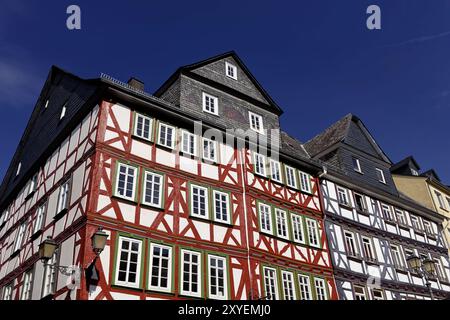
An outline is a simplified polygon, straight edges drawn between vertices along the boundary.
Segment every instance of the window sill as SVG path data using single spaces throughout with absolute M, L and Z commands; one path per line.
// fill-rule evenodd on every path
M 394 266 L 395 270 L 399 273 L 406 274 L 408 274 L 408 269 L 406 267 L 398 266 Z
M 65 208 L 63 209 L 54 215 L 53 219 L 56 220 L 58 220 L 68 212 L 68 210 L 69 209 Z
M 364 258 L 364 260 L 367 264 L 372 265 L 378 265 L 378 261 L 375 259 Z
M 356 209 L 356 212 L 359 214 L 369 217 L 370 215 L 370 213 L 366 211 Z
M 385 217 L 384 222 L 386 223 L 394 226 L 396 225 L 396 221 L 392 219 L 386 219 Z
M 403 223 L 398 222 L 398 224 L 399 228 L 409 231 L 410 227 L 407 225 Z
M 43 301 L 48 300 L 53 300 L 54 296 L 54 294 L 52 293 L 50 293 L 46 295 L 41 298 L 40 300 L 45 300 Z
M 347 255 L 347 258 L 351 260 L 357 261 L 358 262 L 362 262 L 364 260 L 363 257 L 358 255 L 359 256 L 355 255 Z
M 38 238 L 42 233 L 42 229 L 39 229 L 39 230 L 33 233 L 30 237 L 31 240 L 34 240 Z
M 436 240 L 437 238 L 438 237 L 434 234 L 426 233 L 426 234 L 429 239 Z
M 353 210 L 353 208 L 348 204 L 339 203 L 339 206 L 342 208 L 349 210 Z
M 425 234 L 426 233 L 422 230 L 417 229 L 413 228 L 414 232 L 417 234 L 424 236 Z
M 132 134 L 132 139 L 143 142 L 144 143 L 149 144 L 153 144 L 153 143 L 152 139 L 148 139 L 138 136 L 134 134 Z
M 170 147 L 157 143 L 156 145 L 162 149 L 167 151 L 174 152 L 175 152 L 175 147 Z
M 25 198 L 25 201 L 30 200 L 28 199 L 32 198 L 35 193 L 35 191 L 30 192 Z
M 136 200 L 132 199 L 125 198 L 121 196 L 117 195 L 112 195 L 111 198 L 115 198 L 114 199 L 126 202 L 130 204 L 136 205 L 138 202 Z
M 165 210 L 164 206 L 158 206 L 150 204 L 142 203 L 141 201 L 140 206 L 145 208 L 152 209 L 160 211 L 164 211 Z
M 10 258 L 14 258 L 15 257 L 20 253 L 20 249 L 19 249 L 15 251 L 10 255 Z

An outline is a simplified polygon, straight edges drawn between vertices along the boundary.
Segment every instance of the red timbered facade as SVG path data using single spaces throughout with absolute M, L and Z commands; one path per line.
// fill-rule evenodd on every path
M 125 84 L 106 76 L 92 80 L 76 80 L 95 84 L 95 89 L 85 96 L 85 108 L 79 107 L 77 114 L 85 116 L 69 135 L 66 129 L 54 135 L 55 142 L 47 147 L 56 151 L 44 162 L 44 155 L 35 159 L 37 171 L 25 163 L 23 177 L 8 179 L 23 165 L 19 158 L 26 150 L 17 150 L 4 185 L 23 180 L 22 189 L 14 200 L 14 187 L 0 204 L 6 218 L 0 234 L 0 284 L 2 299 L 156 299 L 337 299 L 337 295 L 324 227 L 318 177 L 321 167 L 309 158 L 299 142 L 283 133 L 268 140 L 279 147 L 279 156 L 265 156 L 274 149 L 256 144 L 251 140 L 269 136 L 269 130 L 278 132 L 281 110 L 256 81 L 236 54 L 231 52 L 179 69 L 153 95 L 145 94 L 142 83 L 134 79 Z M 73 277 L 74 285 L 67 285 L 68 278 L 38 261 L 37 246 L 50 235 L 60 245 L 50 264 L 78 266 L 80 279 Z M 68 112 L 73 105 L 66 103 L 49 107 L 47 101 L 52 101 L 51 90 L 43 90 L 46 98 L 38 103 L 37 109 L 64 110 L 62 118 L 76 116 Z M 108 236 L 105 249 L 97 256 L 92 249 L 91 237 L 101 226 Z M 29 198 L 26 194 L 35 182 L 33 172 L 38 172 L 36 191 Z M 37 232 L 34 227 L 42 219 L 42 229 Z M 22 225 L 29 230 L 22 236 Z M 244 128 L 245 133 L 235 131 Z

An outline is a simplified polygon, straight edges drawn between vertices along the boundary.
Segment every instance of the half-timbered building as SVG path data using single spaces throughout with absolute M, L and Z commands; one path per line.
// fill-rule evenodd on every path
M 346 116 L 312 139 L 304 145 L 311 157 L 323 161 L 325 168 L 321 178 L 326 231 L 333 264 L 336 283 L 340 299 L 354 299 L 358 300 L 377 299 L 419 299 L 444 298 L 450 290 L 450 272 L 446 246 L 442 233 L 442 216 L 398 192 L 390 172 L 393 163 L 382 150 L 360 119 L 351 114 Z M 406 260 L 413 256 L 418 256 L 424 261 L 434 261 L 435 273 L 427 275 L 428 280 L 415 269 L 410 268 Z M 433 291 L 431 293 L 427 287 L 427 282 Z
M 323 219 L 321 194 L 318 176 L 322 168 L 316 160 L 312 160 L 300 142 L 280 130 L 281 110 L 233 51 L 179 69 L 152 95 L 145 92 L 143 83 L 133 77 L 125 84 L 106 75 L 86 81 L 53 66 L 0 189 L 0 293 L 2 299 L 261 299 L 338 299 Z M 39 261 L 38 248 L 49 237 L 59 245 L 55 254 L 45 265 Z M 91 237 L 100 226 L 108 236 L 106 246 L 98 256 L 93 250 Z M 56 266 L 73 266 L 80 269 L 80 279 L 64 276 Z

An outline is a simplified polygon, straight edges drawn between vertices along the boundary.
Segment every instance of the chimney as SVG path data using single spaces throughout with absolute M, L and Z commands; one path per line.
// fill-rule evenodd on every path
M 132 77 L 128 80 L 127 84 L 132 87 L 141 91 L 144 91 L 144 82 L 143 82 L 136 78 Z

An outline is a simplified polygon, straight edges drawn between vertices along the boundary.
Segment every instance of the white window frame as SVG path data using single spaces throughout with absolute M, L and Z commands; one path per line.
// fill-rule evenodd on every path
M 277 270 L 274 268 L 264 266 L 263 268 L 263 272 L 264 290 L 266 299 L 269 300 L 279 300 L 278 283 L 277 274 Z M 275 299 L 272 299 L 272 294 L 274 298 Z
M 151 141 L 152 135 L 153 123 L 153 119 L 147 116 L 140 113 L 136 113 L 135 118 L 134 131 L 134 135 L 145 140 Z M 138 125 L 139 119 L 142 119 L 142 134 L 138 134 Z M 149 123 L 148 134 L 148 136 L 145 135 L 145 129 L 144 131 L 146 121 L 150 122 Z
M 194 134 L 186 130 L 181 130 L 181 150 L 183 154 L 191 155 L 192 156 L 196 156 L 197 154 L 197 136 Z M 191 148 L 193 149 L 191 152 Z
M 219 108 L 218 97 L 212 95 L 205 92 L 202 92 L 202 101 L 203 111 L 217 116 L 219 115 Z M 207 99 L 211 101 L 213 101 L 213 105 L 211 108 L 211 102 L 209 102 L 209 107 L 207 104 Z M 213 110 L 210 109 L 213 108 Z
M 355 191 L 354 196 L 354 203 L 355 209 L 359 210 L 357 211 L 367 212 L 368 210 L 368 209 L 365 197 L 363 194 L 357 193 Z M 360 197 L 361 199 L 361 207 L 363 208 L 358 208 L 358 204 L 357 197 Z
M 253 112 L 249 111 L 249 120 L 250 128 L 254 131 L 260 134 L 265 134 L 264 131 L 263 117 L 260 115 Z M 258 121 L 259 123 L 259 128 L 258 130 L 257 123 Z M 254 122 L 253 120 L 254 117 Z
M 66 181 L 59 187 L 57 206 L 56 213 L 54 214 L 57 214 L 64 210 L 69 208 L 70 198 L 70 185 L 71 181 L 70 179 Z
M 396 267 L 404 268 L 405 266 L 405 265 L 401 249 L 400 245 L 392 244 L 390 246 L 391 253 L 392 255 L 393 265 Z
M 388 205 L 383 203 L 382 205 L 381 203 L 381 209 L 383 216 L 384 219 L 390 221 L 394 221 L 393 215 L 392 213 L 391 206 Z
M 254 173 L 264 177 L 267 177 L 266 166 L 266 157 L 260 154 L 255 152 L 253 155 L 254 155 Z M 260 169 L 262 169 L 262 172 L 260 172 Z M 262 166 L 259 165 L 261 164 Z
M 381 180 L 378 176 L 378 173 L 377 176 L 377 180 L 381 183 L 386 184 L 386 180 L 385 178 L 384 171 L 382 169 L 376 168 L 376 170 L 379 174 L 380 173 Z
M 114 283 L 118 285 L 122 285 L 127 287 L 138 288 L 140 287 L 141 277 L 141 270 L 142 248 L 143 245 L 142 241 L 134 238 L 130 238 L 122 236 L 119 236 L 116 260 L 116 267 Z M 125 271 L 126 273 L 126 280 L 119 280 L 120 269 L 120 265 L 122 253 L 122 244 L 125 240 L 129 242 L 129 247 L 130 248 L 126 249 L 127 253 L 127 260 L 126 258 L 127 266 Z M 129 282 L 129 272 L 130 272 L 129 268 L 131 260 L 131 253 L 137 253 L 131 250 L 131 248 L 133 243 L 138 244 L 136 267 L 136 277 L 134 282 Z
M 282 270 L 281 271 L 281 278 L 283 293 L 284 300 L 297 300 L 296 293 L 295 282 L 294 277 L 294 273 L 290 271 Z
M 290 166 L 286 165 L 285 166 L 286 184 L 287 186 L 292 188 L 297 189 L 298 184 L 297 179 L 297 174 L 296 169 Z M 292 174 L 293 181 L 291 181 L 289 172 L 293 173 Z
M 349 206 L 350 204 L 348 192 L 348 190 L 343 187 L 339 186 L 337 186 L 337 195 L 338 203 L 345 206 Z M 345 199 L 345 201 L 344 202 L 342 198 L 341 199 L 341 195 L 343 195 Z
M 278 183 L 282 183 L 282 176 L 281 165 L 279 161 L 276 161 L 272 159 L 271 158 L 269 162 L 270 166 L 270 176 L 272 180 L 278 182 Z
M 173 254 L 171 246 L 164 245 L 157 243 L 150 243 L 150 257 L 149 268 L 148 285 L 148 289 L 161 292 L 172 292 L 172 280 Z M 159 248 L 160 252 L 160 256 L 157 256 L 159 263 L 157 273 L 158 271 L 158 285 L 152 285 L 152 281 L 154 268 L 153 264 L 155 255 L 154 250 L 155 248 Z M 163 260 L 167 260 L 168 267 L 167 274 L 167 287 L 161 286 L 162 267 L 161 263 Z M 168 257 L 166 258 L 162 257 L 162 250 L 168 250 Z
M 21 291 L 21 300 L 30 300 L 32 295 L 32 290 L 33 278 L 34 272 L 33 274 L 33 269 L 30 269 L 24 273 L 23 277 L 23 281 Z
M 317 301 L 318 300 L 328 300 L 328 294 L 326 286 L 327 285 L 325 280 L 323 278 L 319 278 L 315 277 L 314 280 L 314 284 L 316 296 Z
M 228 298 L 228 279 L 227 274 L 228 276 L 227 263 L 227 258 L 226 258 L 222 256 L 212 255 L 208 254 L 208 297 L 212 299 L 223 300 L 227 300 Z M 221 296 L 218 292 L 216 294 L 212 294 L 212 265 L 211 263 L 214 258 L 216 261 L 220 261 L 222 262 L 223 270 L 223 288 L 224 292 Z M 216 263 L 216 287 L 219 287 L 218 286 L 219 277 L 218 277 L 217 273 L 219 269 Z M 217 292 L 217 288 L 216 289 Z
M 28 188 L 27 196 L 28 196 L 35 192 L 37 187 L 38 178 L 38 174 L 35 174 L 30 181 Z
M 356 237 L 354 233 L 350 231 L 344 230 L 343 233 L 344 246 L 345 246 L 347 256 L 353 257 L 357 257 L 360 256 L 360 251 Z M 349 247 L 349 243 L 353 245 Z
M 365 258 L 370 261 L 377 261 L 377 259 L 374 248 L 373 242 L 371 238 L 366 236 L 361 236 L 361 240 L 363 252 Z
M 311 194 L 312 193 L 311 188 L 311 176 L 305 172 L 299 171 L 300 181 L 300 187 L 301 191 Z
M 300 300 L 313 300 L 311 284 L 311 279 L 309 275 L 301 274 L 299 273 L 297 277 L 297 281 L 298 283 L 300 296 L 299 297 Z
M 288 220 L 286 211 L 278 208 L 275 208 L 274 212 L 275 216 L 276 228 L 276 233 L 278 237 L 289 240 L 289 237 Z M 282 232 L 284 228 L 284 236 L 280 231 L 280 227 Z
M 180 281 L 180 294 L 187 296 L 197 297 L 201 297 L 202 289 L 202 256 L 200 252 L 183 249 L 181 249 L 181 261 L 180 274 L 181 272 Z M 192 260 L 190 257 L 189 267 L 189 284 L 190 290 L 184 290 L 184 284 L 185 276 L 184 267 L 186 263 L 185 258 L 185 254 L 187 254 L 191 257 L 196 255 L 197 259 L 197 274 L 196 272 L 197 280 L 197 291 L 192 291 L 192 281 L 191 283 L 193 273 L 192 272 Z
M 26 231 L 27 226 L 27 222 L 22 222 L 24 223 L 21 223 L 18 229 L 14 245 L 14 249 L 13 252 L 15 252 L 21 249 L 24 238 Z
M 164 176 L 160 174 L 151 171 L 145 170 L 144 171 L 143 183 L 142 190 L 142 204 L 150 206 L 160 208 L 162 207 L 163 193 L 164 180 Z M 151 183 L 151 193 L 150 197 L 151 197 L 150 201 L 146 201 L 148 177 L 152 176 Z M 159 178 L 160 183 L 158 189 L 159 197 L 156 202 L 155 200 L 155 177 Z
M 264 203 L 259 203 L 258 205 L 258 209 L 260 228 L 261 232 L 267 233 L 272 235 L 273 233 L 272 210 L 271 206 Z M 267 221 L 265 216 L 264 215 L 264 220 L 269 223 L 263 223 L 263 214 L 265 215 L 269 215 Z M 268 210 L 267 212 L 261 210 L 262 206 Z M 263 226 L 266 225 L 268 226 L 268 228 Z
M 411 224 L 413 228 L 413 229 L 421 231 L 424 229 L 421 226 L 420 220 L 419 217 L 418 217 L 414 215 L 410 215 L 411 223 Z M 415 221 L 416 223 L 413 222 Z
M 308 244 L 313 247 L 320 248 L 321 246 L 320 241 L 321 241 L 319 233 L 319 226 L 317 220 L 309 218 L 305 218 L 307 232 L 308 238 Z
M 213 210 L 214 218 L 213 216 L 214 221 L 229 224 L 231 223 L 231 210 L 230 197 L 229 193 L 220 191 L 218 190 L 213 190 L 212 194 L 213 198 Z M 220 209 L 223 209 L 222 204 L 223 206 L 223 201 L 221 198 L 223 196 L 225 196 L 225 199 L 226 219 L 222 219 L 217 217 L 218 212 L 217 211 L 217 201 L 221 202 L 220 203 Z M 219 196 L 220 198 L 221 199 L 216 199 L 216 196 Z M 219 215 L 222 216 L 222 212 L 219 212 Z
M 118 197 L 132 201 L 135 201 L 136 197 L 136 190 L 137 182 L 139 175 L 139 170 L 137 167 L 130 165 L 124 163 L 118 162 L 117 167 L 115 178 L 115 187 L 114 194 L 117 198 Z M 133 169 L 133 174 L 132 193 L 130 197 L 126 195 L 127 191 L 127 187 L 129 178 L 129 169 Z M 126 175 L 125 176 L 124 185 L 124 193 L 123 195 L 119 193 L 119 178 L 122 174 Z M 121 167 L 124 167 L 126 171 L 125 173 L 121 173 L 120 171 Z
M 385 300 L 384 290 L 380 289 L 371 288 L 372 299 L 375 300 Z M 373 293 L 377 292 L 381 293 L 382 298 L 375 298 L 375 294 Z
M 291 214 L 291 223 L 293 238 L 294 242 L 301 243 L 299 244 L 304 244 L 306 243 L 306 239 L 304 229 L 303 218 L 301 215 L 295 214 Z M 300 234 L 300 239 L 299 237 Z
M 209 188 L 194 184 L 190 184 L 190 214 L 191 216 L 203 219 L 209 219 L 210 215 L 209 214 Z M 194 189 L 196 189 L 204 191 L 205 210 L 205 214 L 204 216 L 199 213 L 195 213 L 194 210 Z M 198 209 L 200 212 L 200 203 L 201 205 L 200 199 L 200 195 L 198 195 L 199 199 L 198 200 L 199 204 Z
M 57 268 L 54 266 L 57 265 L 58 255 L 58 251 L 56 251 L 53 255 L 51 259 L 49 260 L 44 268 L 44 275 L 43 286 L 42 297 L 45 297 L 51 294 L 54 294 L 56 289 L 57 281 L 57 275 L 58 277 Z
M 353 285 L 353 289 L 354 295 L 355 300 L 368 300 L 367 296 L 367 292 L 365 286 Z M 362 289 L 362 292 L 357 292 L 356 288 L 361 289 Z M 358 297 L 362 297 L 365 299 L 358 299 Z
M 444 199 L 441 193 L 436 190 L 434 190 L 435 195 L 438 201 L 440 208 L 446 210 Z
M 175 148 L 176 138 L 177 136 L 175 127 L 167 124 L 165 123 L 159 122 L 158 127 L 158 135 L 157 144 L 164 147 L 168 148 L 173 149 Z M 173 130 L 172 131 L 172 132 L 170 144 L 167 143 L 167 134 L 168 130 L 167 129 Z M 164 141 L 161 141 L 162 135 L 162 130 L 163 126 L 165 128 L 165 132 Z
M 60 120 L 61 120 L 65 117 L 67 109 L 67 101 L 62 107 L 60 116 Z
M 6 301 L 10 301 L 12 300 L 13 288 L 13 284 L 11 283 L 7 285 L 3 288 L 2 300 Z
M 225 72 L 226 76 L 235 80 L 237 80 L 237 67 L 235 65 L 228 62 L 225 62 Z M 229 72 L 229 68 L 231 68 L 233 73 L 233 75 L 230 75 Z
M 42 230 L 44 219 L 45 221 L 45 217 L 47 209 L 47 203 L 44 203 L 39 206 L 38 207 L 36 211 L 36 215 L 33 228 L 33 233 L 35 233 L 41 230 Z
M 424 230 L 427 234 L 432 235 L 434 235 L 435 234 L 432 226 L 431 222 L 424 220 L 423 221 Z
M 21 170 L 21 162 L 19 162 L 18 167 L 17 165 L 16 176 L 18 176 L 20 174 Z
M 217 157 L 217 152 L 218 150 L 217 145 L 217 141 L 211 140 L 212 139 L 203 138 L 202 141 L 202 153 L 203 159 L 214 162 L 218 162 Z M 211 157 L 211 150 L 213 154 L 213 157 Z
M 359 173 L 363 173 L 361 167 L 360 160 L 358 158 L 354 157 L 352 157 L 352 162 L 354 171 Z M 356 164 L 356 168 L 355 166 Z
M 395 214 L 397 221 L 398 222 L 403 225 L 407 225 L 407 221 L 405 212 L 403 210 L 395 208 Z

